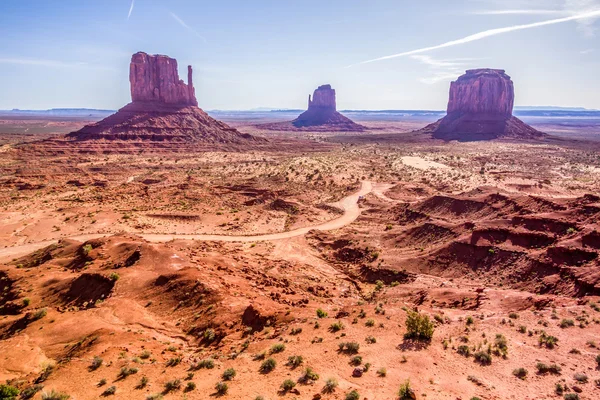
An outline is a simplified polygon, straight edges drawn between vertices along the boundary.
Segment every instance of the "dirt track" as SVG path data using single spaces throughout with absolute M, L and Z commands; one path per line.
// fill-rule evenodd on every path
M 344 209 L 344 214 L 338 218 L 316 225 L 296 229 L 289 231 L 269 234 L 245 236 L 238 236 L 199 234 L 162 234 L 140 233 L 133 232 L 146 240 L 153 242 L 162 243 L 177 239 L 211 241 L 242 242 L 269 241 L 290 238 L 304 235 L 313 229 L 324 231 L 338 229 L 351 223 L 357 219 L 361 212 L 358 203 L 359 199 L 372 191 L 373 187 L 372 183 L 368 181 L 363 181 L 361 189 L 357 192 L 344 198 L 336 203 L 330 205 Z M 59 240 L 49 240 L 1 249 L 0 250 L 0 262 L 6 262 L 13 258 L 27 254 L 57 242 Z M 109 234 L 87 234 L 68 237 L 71 239 L 85 241 L 102 237 L 109 236 Z

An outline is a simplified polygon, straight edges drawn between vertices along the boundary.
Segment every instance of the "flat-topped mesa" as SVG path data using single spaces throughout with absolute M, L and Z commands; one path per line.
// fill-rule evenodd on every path
M 133 103 L 146 102 L 183 106 L 199 106 L 196 99 L 192 76 L 192 67 L 188 65 L 188 74 L 187 85 L 183 80 L 179 80 L 177 60 L 164 55 L 150 55 L 144 52 L 139 52 L 132 55 L 130 66 L 130 77 L 131 97 Z
M 467 71 L 455 81 L 451 83 L 447 114 L 465 114 L 470 113 L 475 114 L 498 115 L 511 118 L 514 104 L 514 86 L 510 76 L 507 75 L 504 70 L 494 69 L 474 69 Z
M 514 103 L 514 86 L 510 77 L 502 69 L 475 69 L 469 70 L 450 85 L 449 99 L 446 117 L 424 128 L 423 132 L 432 134 L 432 137 L 445 140 L 473 141 L 502 138 L 525 139 L 536 139 L 544 137 L 544 133 L 538 131 L 512 115 Z
M 336 110 L 336 93 L 334 88 L 333 90 L 330 84 L 326 84 L 318 87 L 314 92 L 311 101 L 311 97 L 309 94 L 308 103 L 308 109 L 315 108 L 324 108 L 329 109 Z

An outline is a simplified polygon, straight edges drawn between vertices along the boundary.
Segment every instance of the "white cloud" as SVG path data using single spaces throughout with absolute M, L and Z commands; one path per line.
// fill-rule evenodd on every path
M 595 49 L 586 49 L 581 51 L 580 50 L 580 54 L 584 55 L 589 54 L 595 51 Z
M 133 11 L 135 2 L 135 0 L 132 0 L 131 3 L 127 18 L 129 20 Z
M 176 21 L 183 27 L 194 34 L 204 42 L 206 42 L 206 39 L 195 30 L 182 20 L 179 16 L 172 12 L 169 12 L 170 16 Z
M 470 61 L 474 61 L 476 59 L 465 58 L 445 60 L 437 59 L 427 55 L 420 54 L 418 55 L 411 55 L 410 58 L 418 61 L 428 66 L 430 71 L 431 75 L 420 79 L 420 82 L 427 84 L 434 84 L 439 82 L 451 80 L 462 74 L 469 64 Z
M 573 14 L 576 13 L 585 12 L 596 11 L 600 10 L 600 0 L 565 0 L 564 10 Z M 578 20 L 578 30 L 584 33 L 585 36 L 590 37 L 594 36 L 596 32 L 595 22 L 598 20 L 598 16 L 594 17 L 586 18 Z
M 364 64 L 417 54 L 424 53 L 439 49 L 460 45 L 511 32 L 530 29 L 573 21 L 583 20 L 600 17 L 600 9 L 596 10 L 560 18 L 526 24 L 509 26 L 508 27 L 492 29 L 476 33 L 463 38 L 428 47 L 418 49 L 390 55 L 364 61 L 347 66 L 347 68 L 356 65 Z

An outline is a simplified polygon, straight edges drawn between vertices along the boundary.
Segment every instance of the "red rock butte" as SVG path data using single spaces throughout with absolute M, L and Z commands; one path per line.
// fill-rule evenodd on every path
M 187 84 L 179 78 L 177 60 L 164 55 L 149 55 L 143 52 L 133 54 L 130 65 L 130 84 L 132 101 L 112 115 L 98 122 L 85 126 L 80 130 L 66 135 L 66 139 L 75 142 L 108 142 L 173 143 L 211 143 L 240 144 L 264 141 L 264 139 L 241 133 L 228 125 L 211 117 L 199 108 L 193 84 L 192 67 L 188 66 Z
M 362 131 L 367 128 L 354 122 L 337 111 L 336 106 L 336 91 L 328 84 L 319 86 L 314 92 L 313 95 L 308 97 L 308 109 L 294 120 L 290 122 L 277 123 L 261 125 L 263 128 L 274 130 L 295 130 L 318 131 Z
M 511 79 L 504 70 L 496 69 L 476 69 L 468 70 L 455 81 L 451 83 L 447 113 L 445 117 L 423 129 L 426 133 L 431 133 L 433 137 L 445 140 L 473 141 L 480 140 L 488 140 L 498 138 L 533 139 L 544 137 L 544 133 L 538 131 L 512 115 L 514 103 L 514 85 Z

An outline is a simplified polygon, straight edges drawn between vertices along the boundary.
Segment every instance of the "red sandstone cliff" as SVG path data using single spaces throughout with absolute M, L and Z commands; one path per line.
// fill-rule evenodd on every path
M 531 127 L 512 115 L 514 103 L 514 85 L 511 79 L 504 70 L 492 69 L 469 70 L 455 81 L 451 83 L 447 113 L 445 117 L 423 129 L 426 133 L 431 133 L 434 138 L 463 141 L 484 140 L 499 138 L 516 138 L 533 139 L 542 137 L 545 135 Z

